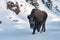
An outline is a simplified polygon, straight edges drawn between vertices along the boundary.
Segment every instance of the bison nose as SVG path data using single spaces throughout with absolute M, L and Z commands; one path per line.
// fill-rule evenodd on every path
M 31 28 L 32 27 L 35 25 L 31 24 Z
M 30 25 L 33 26 L 33 24 Z

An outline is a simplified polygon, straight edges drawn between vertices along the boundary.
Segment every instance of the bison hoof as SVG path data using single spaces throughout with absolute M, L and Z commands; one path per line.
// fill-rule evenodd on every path
M 41 30 L 36 30 L 39 32 Z
M 38 30 L 38 32 L 39 32 L 39 31 Z
M 42 31 L 45 32 L 47 30 Z
M 41 32 L 45 32 L 47 30 L 41 30 Z
M 36 33 L 31 33 L 34 34 Z

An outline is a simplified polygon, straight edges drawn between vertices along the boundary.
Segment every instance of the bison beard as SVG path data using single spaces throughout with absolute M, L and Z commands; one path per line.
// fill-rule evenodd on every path
M 30 15 L 28 17 L 30 25 L 32 20 L 33 22 L 34 19 L 35 24 L 33 28 L 32 26 L 33 30 L 33 33 L 31 34 L 35 34 L 36 29 L 39 33 L 41 27 L 42 27 L 41 31 L 45 32 L 46 28 L 45 30 L 45 25 L 47 17 L 47 13 L 43 11 L 37 9 L 33 9 Z M 33 17 L 33 20 L 32 19 Z

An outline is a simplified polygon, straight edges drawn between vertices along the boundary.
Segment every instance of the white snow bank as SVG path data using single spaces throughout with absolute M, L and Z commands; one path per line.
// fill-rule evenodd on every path
M 60 18 L 52 18 L 54 19 L 50 19 L 53 21 L 60 21 Z

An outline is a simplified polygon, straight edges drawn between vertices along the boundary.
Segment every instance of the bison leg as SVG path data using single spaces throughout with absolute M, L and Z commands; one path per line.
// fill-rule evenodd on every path
M 40 30 L 38 27 L 37 29 L 38 33 Z
M 36 28 L 35 26 L 33 29 L 33 33 L 31 34 L 35 34 Z
M 42 25 L 42 27 L 41 31 L 45 32 L 46 31 L 45 26 L 45 21 Z
M 39 32 L 41 27 L 41 24 L 39 24 L 37 28 L 38 33 Z

